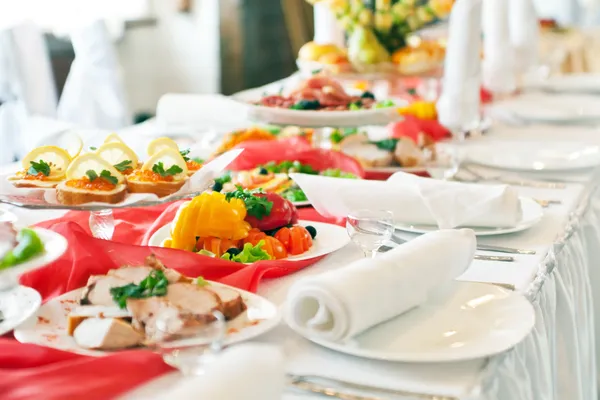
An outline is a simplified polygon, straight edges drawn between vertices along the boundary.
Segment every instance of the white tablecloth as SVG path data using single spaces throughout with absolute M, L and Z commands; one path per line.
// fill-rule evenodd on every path
M 600 273 L 595 264 L 599 259 L 600 229 L 598 225 L 600 214 L 600 192 L 596 191 L 594 171 L 559 176 L 579 183 L 568 183 L 567 189 L 545 189 L 517 188 L 522 195 L 545 199 L 561 200 L 562 204 L 546 208 L 544 218 L 538 225 L 519 234 L 482 238 L 485 243 L 538 250 L 536 256 L 518 255 L 516 263 L 502 263 L 475 261 L 460 279 L 509 285 L 526 294 L 535 306 L 537 319 L 534 332 L 522 343 L 509 352 L 489 359 L 445 364 L 406 364 L 375 361 L 347 356 L 320 347 L 301 338 L 283 325 L 258 340 L 282 345 L 288 358 L 288 372 L 304 374 L 322 374 L 373 385 L 442 395 L 471 400 L 588 400 L 597 398 L 595 343 L 594 338 L 594 310 L 600 310 Z M 299 277 L 343 266 L 362 255 L 360 251 L 349 245 L 315 265 L 291 276 L 265 282 L 257 292 L 279 305 L 283 302 L 288 287 Z M 600 133 L 594 129 L 572 128 L 537 128 L 517 129 L 497 126 L 483 141 L 501 138 L 525 140 L 566 138 L 600 144 Z M 174 373 L 160 378 L 129 393 L 126 399 L 150 399 L 165 396 L 180 377 Z M 55 216 L 60 213 L 35 212 L 12 209 L 25 222 L 30 223 Z M 140 140 L 140 126 L 131 131 L 121 132 L 126 141 Z M 309 399 L 314 397 L 288 392 L 284 399 Z

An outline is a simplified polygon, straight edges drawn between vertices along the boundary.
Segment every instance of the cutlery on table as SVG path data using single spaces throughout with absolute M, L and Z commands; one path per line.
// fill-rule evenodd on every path
M 511 262 L 515 261 L 514 257 L 510 256 L 500 256 L 480 255 L 476 254 L 473 258 L 474 260 L 487 261 Z M 394 247 L 383 245 L 379 247 L 378 251 L 383 253 L 392 250 Z
M 531 250 L 514 248 L 500 246 L 481 244 L 477 244 L 477 250 L 484 251 L 497 252 L 514 254 L 531 255 L 537 254 L 535 250 Z M 396 235 L 392 235 L 391 241 L 397 244 L 403 244 L 407 242 L 407 240 L 403 239 Z
M 558 200 L 554 200 L 550 199 L 551 200 L 541 199 L 537 199 L 533 198 L 534 201 L 544 208 L 546 208 L 550 206 L 551 205 L 558 205 L 562 204 L 562 201 Z
M 488 181 L 495 181 L 511 185 L 537 188 L 558 189 L 565 189 L 566 187 L 565 183 L 547 181 L 543 181 L 521 178 L 517 176 L 505 176 L 504 174 L 500 174 L 492 176 L 485 176 L 474 170 L 469 165 L 462 164 L 460 168 L 475 177 L 471 182 Z
M 349 382 L 332 378 L 310 375 L 305 376 L 301 375 L 286 374 L 287 384 L 289 387 L 327 397 L 345 400 L 390 400 L 401 397 L 407 397 L 425 400 L 458 400 L 456 397 L 419 393 L 408 391 L 383 388 Z M 360 391 L 364 393 L 371 393 L 368 395 L 353 394 L 352 391 Z

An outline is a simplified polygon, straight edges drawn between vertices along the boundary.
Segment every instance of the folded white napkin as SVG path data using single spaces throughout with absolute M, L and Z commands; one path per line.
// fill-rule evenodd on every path
M 460 230 L 444 230 L 425 234 L 374 259 L 361 259 L 345 267 L 318 275 L 302 278 L 291 287 L 288 293 L 285 309 L 286 320 L 292 329 L 307 337 L 330 341 L 338 341 L 350 338 L 380 323 L 395 317 L 423 303 L 433 293 L 463 273 L 471 263 L 476 247 L 476 240 L 473 231 L 466 229 Z
M 450 16 L 448 32 L 448 39 L 443 78 L 442 92 L 437 104 L 438 117 L 441 124 L 453 130 L 466 130 L 474 128 L 479 124 L 480 116 L 480 80 L 481 16 L 481 0 L 460 0 L 454 5 Z
M 343 179 L 301 174 L 291 174 L 292 178 L 300 186 L 315 209 L 322 215 L 334 217 L 346 217 L 352 210 L 363 209 L 377 209 L 393 211 L 396 223 L 423 225 L 436 225 L 443 230 L 460 226 L 479 227 L 512 227 L 517 225 L 522 215 L 521 205 L 515 189 L 505 185 L 482 185 L 441 181 L 399 172 L 393 175 L 386 181 L 375 181 Z
M 508 7 L 510 39 L 514 53 L 514 65 L 516 74 L 524 74 L 537 65 L 539 46 L 539 27 L 537 14 L 532 0 L 509 0 Z
M 482 23 L 483 29 L 483 47 L 484 51 L 483 70 L 483 84 L 486 89 L 490 90 L 494 93 L 505 94 L 512 93 L 516 88 L 516 80 L 514 66 L 514 58 L 513 49 L 511 45 L 510 38 L 508 15 L 508 0 L 484 0 L 483 5 Z
M 243 105 L 225 96 L 217 94 L 165 94 L 158 100 L 156 115 L 158 128 L 165 131 L 194 130 L 231 130 L 245 127 L 248 123 L 246 117 L 246 110 Z
M 270 345 L 258 344 L 242 344 L 225 350 L 214 362 L 208 365 L 205 375 L 198 377 L 187 378 L 170 392 L 161 397 L 165 399 L 191 400 L 203 399 L 212 400 L 281 400 L 284 388 L 284 357 L 279 348 Z
M 340 47 L 345 47 L 345 33 L 338 22 L 335 15 L 330 8 L 329 4 L 326 2 L 319 2 L 314 5 L 314 42 L 321 44 L 334 44 Z

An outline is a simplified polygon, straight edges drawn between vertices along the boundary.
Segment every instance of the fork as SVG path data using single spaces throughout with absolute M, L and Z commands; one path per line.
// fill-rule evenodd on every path
M 462 164 L 460 170 L 465 171 L 475 177 L 471 182 L 490 181 L 495 181 L 516 186 L 522 186 L 538 188 L 557 189 L 565 189 L 566 187 L 565 183 L 555 182 L 539 181 L 530 179 L 526 179 L 519 177 L 507 177 L 502 174 L 487 177 L 478 172 L 473 170 L 469 165 Z M 456 175 L 460 172 L 459 170 Z

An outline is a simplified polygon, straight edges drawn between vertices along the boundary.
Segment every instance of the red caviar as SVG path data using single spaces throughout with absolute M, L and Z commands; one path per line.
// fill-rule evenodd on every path
M 162 176 L 159 174 L 150 170 L 143 170 L 137 169 L 130 174 L 129 179 L 131 179 L 146 182 L 173 182 L 173 176 L 169 175 L 166 176 Z
M 34 175 L 25 172 L 23 177 L 22 178 L 22 179 L 27 180 L 42 180 L 40 181 L 48 180 L 48 177 L 42 173 L 40 172 Z
M 189 171 L 195 171 L 199 170 L 202 166 L 202 164 L 192 160 L 190 160 L 186 162 L 187 167 Z
M 110 191 L 115 189 L 116 185 L 100 177 L 95 179 L 91 181 L 86 177 L 74 180 L 68 180 L 65 185 L 72 188 L 93 191 Z

